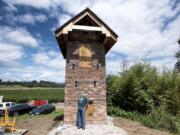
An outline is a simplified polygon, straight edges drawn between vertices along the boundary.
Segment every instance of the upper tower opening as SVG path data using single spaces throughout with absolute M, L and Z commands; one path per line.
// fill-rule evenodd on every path
M 92 26 L 99 27 L 99 25 L 88 15 L 87 15 L 81 19 L 77 22 L 76 21 L 75 25 L 81 25 L 88 26 Z

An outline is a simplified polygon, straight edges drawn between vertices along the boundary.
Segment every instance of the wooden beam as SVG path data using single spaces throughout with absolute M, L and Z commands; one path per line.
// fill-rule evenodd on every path
M 102 31 L 102 28 L 100 27 L 96 27 L 92 26 L 94 27 L 90 26 L 84 26 L 78 25 L 74 25 L 73 24 L 72 29 L 78 30 L 89 31 Z

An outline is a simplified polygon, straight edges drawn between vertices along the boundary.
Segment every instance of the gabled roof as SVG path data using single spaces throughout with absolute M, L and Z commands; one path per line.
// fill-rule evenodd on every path
M 109 28 L 109 26 L 104 23 L 97 15 L 88 8 L 87 8 L 81 12 L 74 17 L 72 18 L 61 26 L 61 27 L 56 30 L 55 33 L 56 34 L 59 32 L 71 22 L 75 21 L 75 20 L 87 12 L 93 15 L 95 18 L 96 19 L 100 22 L 106 27 L 107 27 L 107 29 L 113 33 L 117 38 L 118 36 L 113 30 Z
M 90 31 L 96 31 L 101 32 L 106 35 L 106 38 L 104 42 L 106 49 L 106 54 L 117 40 L 118 36 L 113 30 L 109 28 L 109 26 L 104 23 L 99 17 L 88 8 L 87 8 L 81 12 L 77 15 L 68 21 L 63 25 L 55 31 L 56 38 L 58 42 L 60 48 L 65 59 L 66 57 L 66 44 L 64 40 L 68 38 L 67 37 L 68 33 L 74 29 Z

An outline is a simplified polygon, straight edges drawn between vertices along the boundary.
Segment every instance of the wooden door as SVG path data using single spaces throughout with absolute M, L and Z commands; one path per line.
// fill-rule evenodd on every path
M 81 44 L 79 50 L 79 62 L 80 60 L 79 65 L 81 67 L 92 67 L 92 46 L 89 44 Z

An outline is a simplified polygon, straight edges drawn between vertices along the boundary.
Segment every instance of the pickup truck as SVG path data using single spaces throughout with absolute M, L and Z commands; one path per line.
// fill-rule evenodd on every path
M 8 108 L 16 104 L 13 102 L 3 102 L 1 103 L 0 104 L 0 110 L 5 110 L 3 109 Z

